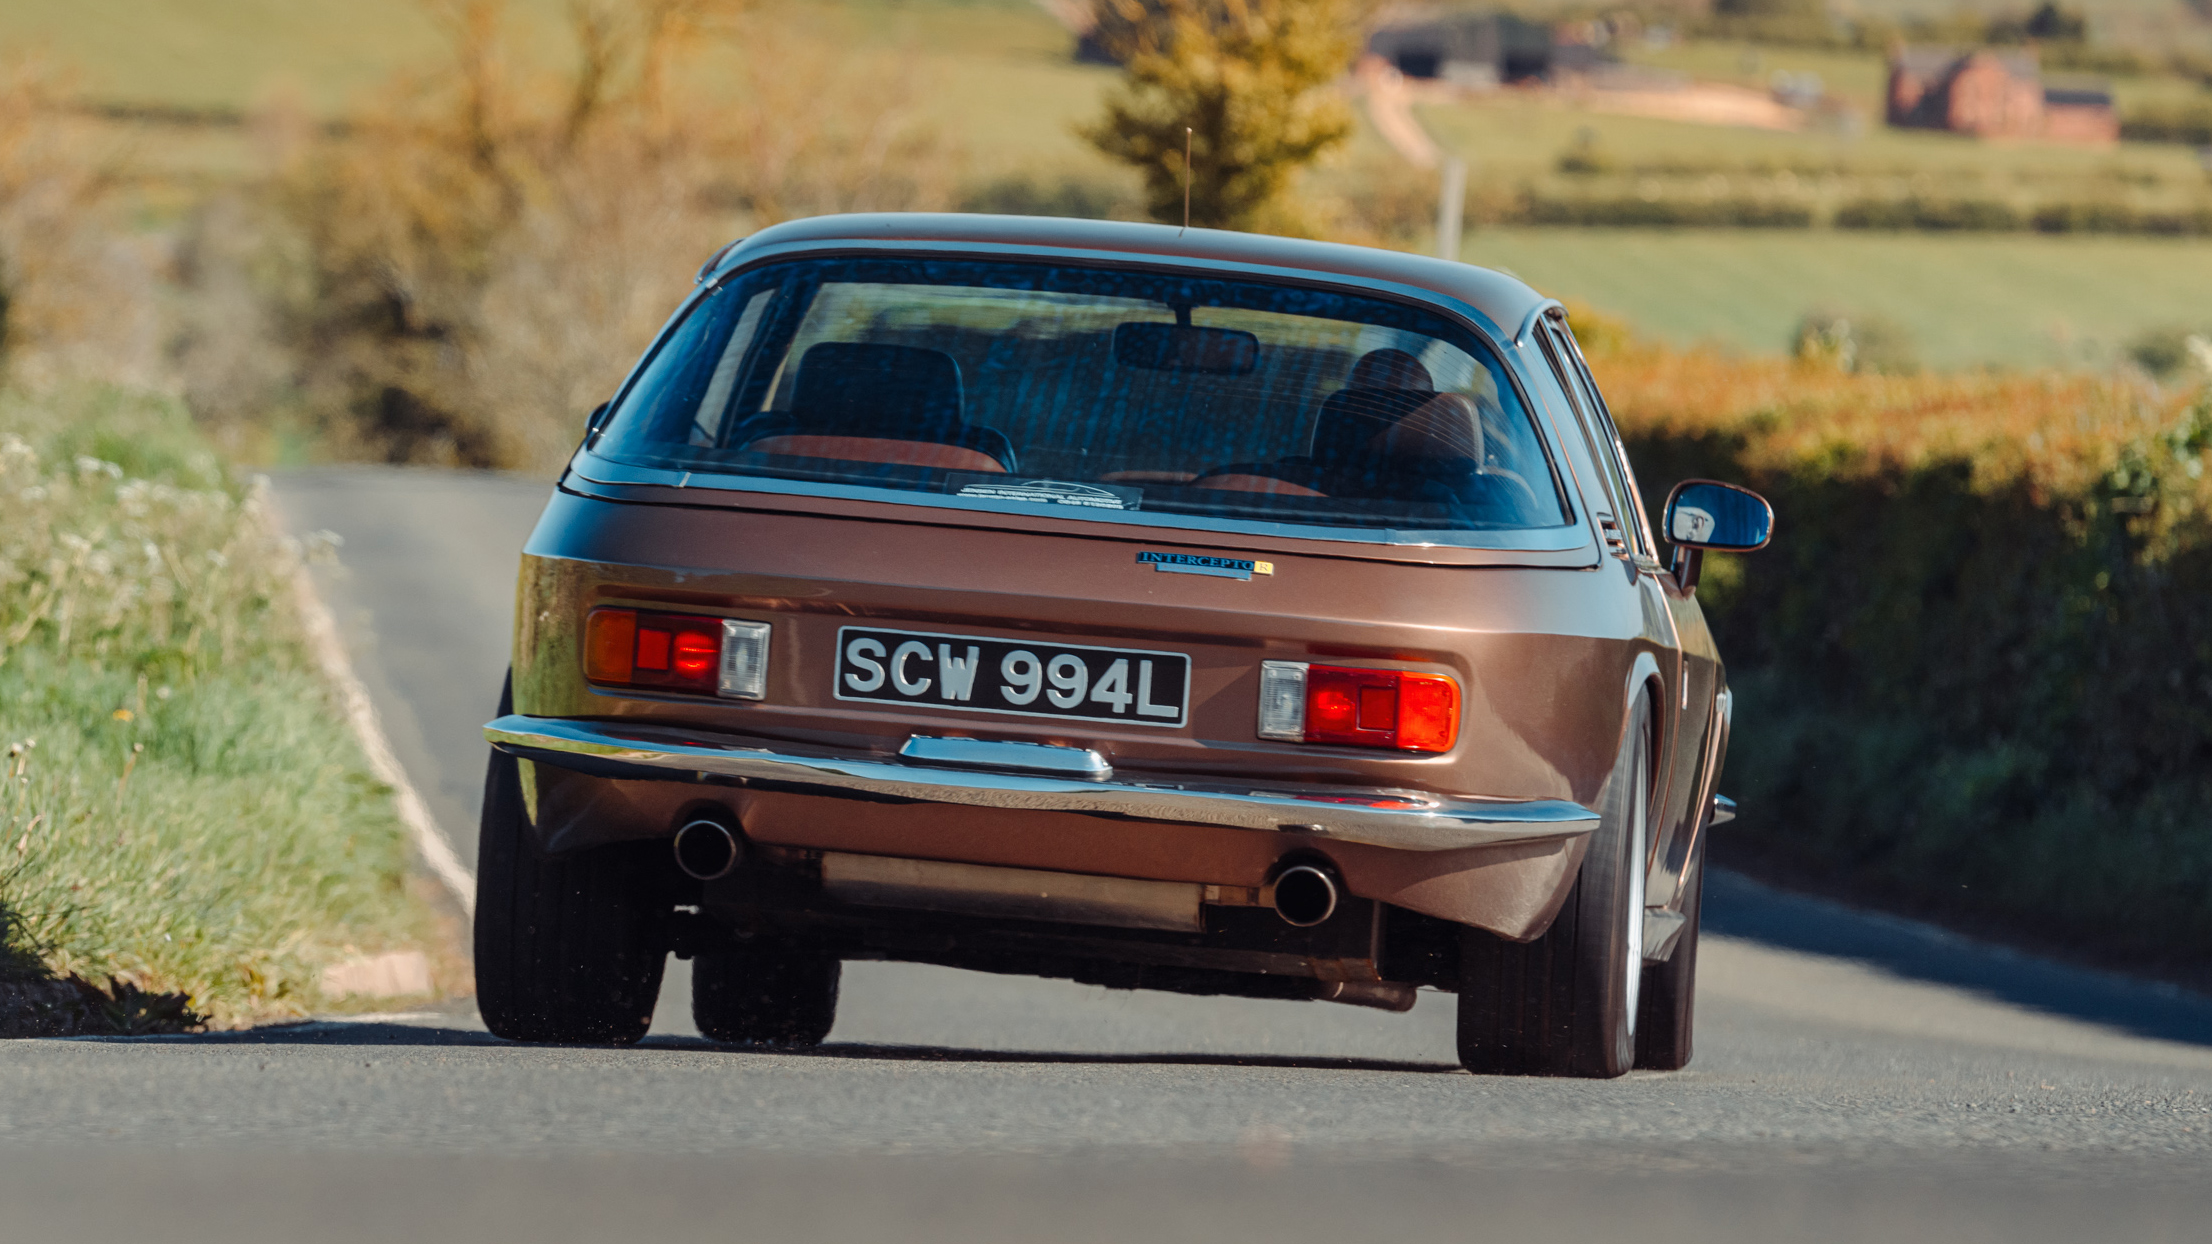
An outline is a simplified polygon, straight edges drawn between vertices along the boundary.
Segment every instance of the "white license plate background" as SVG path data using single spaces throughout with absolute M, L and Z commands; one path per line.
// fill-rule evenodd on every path
M 1075 645 L 1040 639 L 1015 640 L 861 627 L 839 628 L 834 693 L 838 700 L 1178 728 L 1187 722 L 1190 658 L 1182 653 Z

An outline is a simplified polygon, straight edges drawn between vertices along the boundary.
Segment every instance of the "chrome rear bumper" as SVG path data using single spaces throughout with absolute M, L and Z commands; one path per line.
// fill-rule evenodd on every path
M 494 746 L 516 756 L 599 776 L 650 780 L 737 781 L 819 793 L 1005 809 L 1080 813 L 1255 830 L 1286 831 L 1403 850 L 1436 851 L 1575 836 L 1597 828 L 1598 816 L 1579 804 L 1563 800 L 1512 801 L 1440 796 L 1424 792 L 1278 784 L 1269 787 L 1124 776 L 1092 780 L 916 763 L 885 757 L 851 757 L 784 753 L 730 738 L 674 728 L 510 715 L 487 724 L 484 734 Z

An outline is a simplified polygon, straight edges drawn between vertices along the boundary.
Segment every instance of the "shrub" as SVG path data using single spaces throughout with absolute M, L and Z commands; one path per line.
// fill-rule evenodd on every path
M 984 213 L 1094 219 L 1133 219 L 1141 215 L 1142 205 L 1132 187 L 1118 180 L 1066 172 L 1055 176 L 1024 172 L 1000 177 L 970 187 L 959 202 L 959 210 Z
M 1802 362 L 1829 365 L 1841 371 L 1866 374 L 1908 375 L 1921 370 L 1913 333 L 1895 321 L 1877 313 L 1849 314 L 1831 309 L 1816 309 L 1801 320 L 1793 335 L 1791 355 Z
M 1653 499 L 1681 477 L 1732 478 L 1764 491 L 1777 505 L 1776 544 L 1753 558 L 1714 558 L 1702 593 L 1740 696 L 1727 782 L 1747 811 L 1729 834 L 1745 848 L 1927 908 L 1994 918 L 2049 940 L 2088 941 L 2165 962 L 2212 960 L 2212 618 L 2194 604 L 2212 594 L 2212 396 L 2145 389 L 2119 378 L 2082 375 L 1884 376 L 1627 346 L 1592 359 Z
M 2196 100 L 2179 103 L 2151 104 L 2128 109 L 2122 116 L 2120 130 L 2122 139 L 2128 141 L 2181 143 L 2200 146 L 2212 144 L 2212 100 Z
M 1839 206 L 1834 218 L 1835 227 L 1849 229 L 1926 230 L 1941 231 L 2010 231 L 2022 226 L 2021 213 L 2003 201 L 1970 199 L 1940 200 L 1914 196 L 1899 200 L 1857 199 Z
M 1354 0 L 1101 0 L 1101 31 L 1127 28 L 1113 48 L 1125 64 L 1123 80 L 1107 95 L 1105 115 L 1078 132 L 1102 153 L 1135 169 L 1144 179 L 1147 212 L 1156 222 L 1181 223 L 1187 200 L 1190 223 L 1208 227 L 1303 232 L 1312 227 L 1286 197 L 1293 175 L 1353 132 L 1349 107 L 1326 88 L 1340 77 L 1360 44 Z
M 69 82 L 53 68 L 38 62 L 0 60 L 0 360 L 19 380 L 94 375 L 147 380 L 158 370 L 161 334 L 154 307 L 154 272 L 142 253 L 119 240 L 117 209 L 107 192 L 124 168 L 122 153 L 70 107 Z
M 313 285 L 296 342 L 306 394 L 338 451 L 399 460 L 549 469 L 573 446 L 586 411 L 609 394 L 713 249 L 747 227 L 818 212 L 941 206 L 950 199 L 941 144 L 903 119 L 913 84 L 895 62 L 841 54 L 773 16 L 723 17 L 706 0 L 645 0 L 574 8 L 577 64 L 564 74 L 539 72 L 507 55 L 501 11 L 492 0 L 474 0 L 451 11 L 452 62 L 437 72 L 399 79 L 328 137 L 304 147 L 278 178 L 277 197 L 304 241 Z M 680 64 L 716 31 L 729 34 L 749 69 L 736 104 L 679 91 Z
M 2043 204 L 2031 216 L 2032 228 L 2046 233 L 2070 233 L 2147 234 L 2181 236 L 2212 234 L 2212 207 L 2166 211 L 2135 208 L 2124 203 L 2102 202 Z
M 2127 357 L 2155 379 L 2168 380 L 2194 366 L 2212 373 L 2212 333 L 2197 333 L 2184 328 L 2168 327 L 2147 331 L 2133 339 L 2126 348 Z
M 1531 194 L 1525 199 L 1520 220 L 1528 224 L 1633 227 L 1808 228 L 1812 223 L 1812 211 L 1806 204 L 1742 198 L 1704 199 L 1670 198 L 1648 199 L 1638 196 L 1555 199 Z

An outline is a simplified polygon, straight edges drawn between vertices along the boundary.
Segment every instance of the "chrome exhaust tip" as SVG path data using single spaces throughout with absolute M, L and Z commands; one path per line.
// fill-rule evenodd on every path
M 672 843 L 676 864 L 686 875 L 701 881 L 717 880 L 733 872 L 743 858 L 743 843 L 730 828 L 717 820 L 702 818 L 685 823 L 677 832 Z
M 1338 905 L 1339 893 L 1337 884 L 1326 869 L 1309 864 L 1297 864 L 1283 870 L 1262 890 L 1262 902 L 1272 907 L 1283 920 L 1296 927 L 1310 927 L 1323 923 L 1333 915 Z

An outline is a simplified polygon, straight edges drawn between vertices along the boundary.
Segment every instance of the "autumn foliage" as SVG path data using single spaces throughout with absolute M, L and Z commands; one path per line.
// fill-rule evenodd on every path
M 1702 592 L 1740 697 L 1726 786 L 1746 810 L 1722 840 L 1781 869 L 1945 914 L 1988 920 L 2044 939 L 2202 971 L 2212 961 L 2212 670 L 2212 479 L 2212 391 L 2108 374 L 1851 375 L 1817 363 L 1744 359 L 1642 346 L 1600 325 L 1593 360 L 1655 506 L 1678 478 L 1735 479 L 1763 491 L 1778 508 L 1778 538 L 1760 555 L 1713 559 Z

